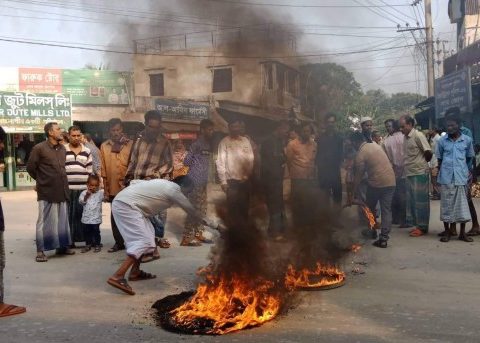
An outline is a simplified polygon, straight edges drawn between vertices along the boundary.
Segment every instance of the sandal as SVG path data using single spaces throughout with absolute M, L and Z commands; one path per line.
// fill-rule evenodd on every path
M 0 304 L 0 317 L 4 317 L 16 315 L 21 314 L 26 312 L 26 308 L 24 307 L 13 305 L 4 304 Z
M 140 263 L 147 263 L 152 262 L 156 260 L 160 259 L 160 256 L 154 256 L 153 253 L 151 254 L 147 254 L 143 255 L 140 259 Z
M 181 242 L 180 245 L 180 246 L 197 247 L 202 245 L 199 241 L 194 238 L 184 237 Z
M 134 276 L 129 276 L 128 280 L 134 282 L 134 281 L 138 281 L 154 279 L 156 278 L 156 275 L 140 270 L 138 275 Z
M 157 247 L 158 246 L 161 248 L 166 249 L 170 248 L 171 244 L 170 243 L 167 239 L 163 238 L 159 238 L 156 243 L 157 243 Z
M 102 252 L 101 251 L 101 246 L 95 246 L 94 249 L 94 253 Z
M 113 287 L 118 289 L 130 295 L 135 295 L 135 293 L 131 287 L 129 285 L 126 279 L 122 278 L 123 279 L 115 279 L 111 277 L 107 280 L 107 283 Z
M 412 237 L 419 237 L 425 235 L 425 233 L 418 228 L 416 228 L 412 230 L 409 235 Z
M 474 241 L 472 237 L 465 235 L 461 235 L 463 236 L 459 236 L 458 239 L 459 240 L 466 242 L 474 242 Z
M 37 255 L 35 259 L 37 263 L 38 262 L 47 262 L 48 260 L 47 256 L 44 254 L 40 255 Z

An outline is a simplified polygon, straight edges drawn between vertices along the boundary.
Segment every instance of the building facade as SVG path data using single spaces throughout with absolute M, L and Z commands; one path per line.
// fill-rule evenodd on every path
M 163 112 L 165 127 L 168 131 L 176 130 L 182 132 L 196 131 L 199 120 L 209 117 L 216 123 L 217 129 L 226 130 L 226 122 L 235 117 L 240 117 L 246 122 L 248 132 L 257 137 L 275 121 L 288 118 L 293 114 L 300 112 L 299 99 L 300 76 L 296 65 L 289 56 L 295 55 L 295 38 L 284 32 L 266 28 L 238 29 L 222 33 L 207 33 L 191 42 L 187 36 L 164 37 L 135 41 L 137 53 L 134 58 L 135 112 L 139 118 L 148 109 L 158 109 Z M 196 42 L 203 40 L 211 43 L 202 44 Z

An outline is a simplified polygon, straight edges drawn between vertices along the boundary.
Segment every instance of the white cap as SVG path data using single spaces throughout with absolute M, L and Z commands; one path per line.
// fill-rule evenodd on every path
M 362 124 L 368 121 L 372 121 L 372 118 L 367 116 L 365 117 L 361 117 L 360 123 Z

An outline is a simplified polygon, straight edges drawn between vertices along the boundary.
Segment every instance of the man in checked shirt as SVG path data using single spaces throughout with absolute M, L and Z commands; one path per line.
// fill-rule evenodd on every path
M 151 110 L 146 112 L 144 118 L 145 130 L 139 133 L 133 145 L 130 156 L 127 171 L 125 178 L 125 185 L 127 186 L 131 180 L 140 180 L 163 179 L 171 180 L 173 169 L 173 152 L 170 143 L 162 134 L 162 117 L 160 111 L 156 110 Z M 163 238 L 163 228 L 159 227 L 158 219 L 153 222 L 160 247 L 167 248 L 171 245 L 167 240 Z M 164 226 L 166 223 L 166 212 L 162 212 L 159 218 Z

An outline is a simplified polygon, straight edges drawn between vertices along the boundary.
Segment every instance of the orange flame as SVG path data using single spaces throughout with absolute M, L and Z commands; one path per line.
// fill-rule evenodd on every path
M 221 335 L 246 328 L 259 325 L 274 318 L 279 313 L 281 305 L 281 298 L 273 282 L 261 279 L 252 280 L 238 275 L 228 277 L 222 276 L 217 278 L 213 277 L 207 277 L 207 281 L 198 285 L 195 295 L 190 300 L 171 312 L 173 319 L 182 326 L 190 328 L 194 334 L 197 319 L 205 319 L 213 322 L 213 328 L 206 333 Z
M 351 251 L 354 253 L 356 253 L 363 247 L 359 244 L 353 244 L 351 247 Z
M 370 209 L 369 210 L 368 206 L 362 206 L 362 208 L 367 219 L 368 220 L 370 229 L 374 229 L 376 223 L 376 219 L 374 215 Z
M 315 270 L 310 270 L 305 268 L 298 272 L 292 265 L 288 266 L 285 282 L 286 289 L 292 290 L 299 288 L 318 288 L 332 286 L 340 283 L 345 280 L 345 273 L 336 267 L 329 265 L 325 265 L 318 262 Z

